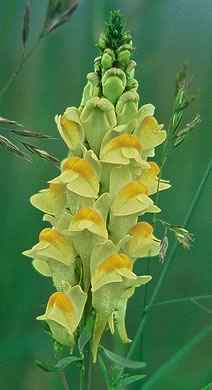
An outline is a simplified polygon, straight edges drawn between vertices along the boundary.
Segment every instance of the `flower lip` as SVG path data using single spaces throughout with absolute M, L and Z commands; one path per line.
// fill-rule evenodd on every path
M 39 237 L 39 241 L 45 241 L 51 244 L 56 247 L 64 245 L 68 245 L 68 243 L 64 236 L 59 232 L 53 229 L 49 228 L 44 228 L 40 233 Z
M 78 126 L 76 122 L 71 120 L 67 119 L 65 115 L 62 115 L 60 119 L 60 123 L 63 128 L 67 133 L 73 131 L 78 130 Z
M 74 307 L 71 301 L 68 297 L 68 296 L 61 292 L 56 292 L 50 296 L 47 306 L 47 310 L 52 308 L 55 305 L 59 307 L 62 312 L 72 314 L 76 314 Z
M 103 149 L 103 153 L 107 153 L 112 150 L 115 149 L 123 147 L 135 148 L 139 152 L 143 151 L 142 150 L 141 144 L 137 136 L 134 135 L 124 134 L 115 138 L 108 142 Z
M 128 184 L 119 192 L 119 196 L 120 196 L 126 199 L 130 199 L 142 193 L 146 194 L 147 196 L 148 192 L 148 188 L 147 187 L 142 181 L 138 180 L 139 181 L 132 182 Z
M 147 131 L 153 132 L 158 126 L 158 123 L 156 119 L 152 116 L 148 116 L 146 117 L 145 117 L 142 123 L 141 128 L 142 130 Z
M 126 268 L 130 270 L 132 270 L 132 265 L 129 258 L 126 254 L 113 254 L 108 257 L 98 266 L 97 270 L 102 271 L 107 273 L 112 272 L 119 269 Z
M 150 162 L 148 161 L 149 166 L 150 164 L 150 169 L 147 169 L 145 173 L 148 175 L 152 175 L 156 176 L 160 173 L 160 169 L 158 165 L 155 162 L 151 161 Z
M 129 234 L 133 236 L 134 237 L 142 238 L 146 238 L 150 236 L 153 232 L 153 228 L 152 227 L 149 223 L 145 222 L 140 222 L 138 223 L 130 229 Z
M 62 171 L 68 170 L 72 170 L 77 173 L 88 181 L 93 179 L 96 177 L 95 173 L 93 169 L 87 161 L 78 157 L 71 157 L 63 164 Z
M 82 208 L 77 212 L 73 218 L 72 222 L 77 222 L 83 220 L 88 220 L 100 225 L 104 223 L 103 219 L 97 211 L 93 209 L 89 208 Z
M 62 184 L 54 183 L 50 183 L 49 188 L 49 189 L 52 194 L 59 195 L 64 193 L 65 191 L 65 189 L 63 185 Z

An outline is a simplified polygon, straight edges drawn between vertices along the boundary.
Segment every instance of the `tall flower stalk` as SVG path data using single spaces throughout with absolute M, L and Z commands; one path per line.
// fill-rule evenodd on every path
M 68 149 L 67 157 L 61 162 L 59 175 L 49 181 L 49 187 L 30 197 L 32 205 L 45 213 L 43 220 L 51 225 L 40 231 L 38 244 L 23 253 L 32 258 L 34 268 L 44 276 L 52 278 L 55 291 L 49 298 L 45 312 L 36 318 L 47 323 L 53 339 L 61 346 L 69 346 L 72 354 L 77 344 L 81 358 L 71 357 L 63 359 L 56 365 L 56 369 L 65 367 L 66 362 L 77 361 L 81 369 L 81 390 L 90 388 L 91 364 L 97 361 L 99 345 L 104 331 L 109 327 L 112 334 L 117 331 L 123 343 L 131 343 L 125 325 L 125 319 L 128 301 L 137 287 L 144 285 L 151 281 L 151 275 L 136 275 L 132 269 L 137 258 L 157 256 L 161 248 L 161 242 L 154 234 L 154 228 L 146 221 L 145 213 L 155 214 L 161 211 L 151 198 L 152 195 L 170 187 L 169 181 L 162 180 L 159 167 L 153 160 L 156 147 L 165 141 L 167 135 L 162 125 L 158 123 L 154 115 L 154 106 L 149 104 L 139 107 L 138 83 L 135 77 L 136 63 L 130 58 L 134 50 L 130 34 L 125 29 L 120 11 L 111 13 L 105 34 L 101 34 L 98 44 L 101 53 L 94 61 L 94 71 L 87 74 L 87 83 L 83 91 L 80 107 L 68 107 L 62 115 L 56 115 L 55 120 L 60 134 Z M 123 378 L 119 371 L 108 384 L 108 389 L 117 389 L 143 377 L 138 375 L 131 378 Z M 101 347 L 102 351 L 111 359 L 128 367 L 137 366 L 142 367 L 142 363 L 125 361 Z M 106 369 L 100 357 L 100 365 L 107 379 Z

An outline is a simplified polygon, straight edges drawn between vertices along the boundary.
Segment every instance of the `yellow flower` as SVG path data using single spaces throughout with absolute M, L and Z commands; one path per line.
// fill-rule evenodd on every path
M 155 256 L 159 254 L 160 246 L 160 241 L 153 234 L 153 230 L 152 226 L 148 223 L 143 221 L 138 223 L 129 230 L 129 234 L 132 238 L 125 243 L 123 247 L 127 254 L 132 258 L 134 263 L 136 258 L 146 257 L 151 256 Z
M 97 242 L 104 242 L 108 237 L 108 232 L 106 226 L 107 216 L 111 200 L 109 194 L 105 193 L 95 202 L 91 200 L 87 207 L 81 208 L 73 217 L 70 224 L 69 229 L 70 234 L 74 244 L 74 246 L 81 259 L 83 264 L 84 278 L 84 284 L 86 292 L 90 284 L 90 258 L 92 250 L 94 246 Z
M 117 253 L 117 248 L 111 241 L 107 241 L 102 244 L 96 244 L 92 253 L 91 260 L 91 273 L 92 295 L 92 302 L 93 306 L 96 310 L 96 317 L 93 336 L 93 360 L 96 361 L 98 347 L 102 334 L 107 323 L 109 320 L 111 323 L 111 315 L 118 307 L 118 305 L 123 293 L 129 288 L 133 287 L 134 288 L 139 286 L 144 283 L 148 282 L 152 276 L 138 277 L 132 272 L 132 263 L 129 257 L 123 253 Z M 121 317 L 119 324 L 121 329 L 123 325 L 123 321 Z
M 42 274 L 46 276 L 52 276 L 54 283 L 59 291 L 61 287 L 62 280 L 68 281 L 72 286 L 77 282 L 76 277 L 74 260 L 75 262 L 75 255 L 74 250 L 69 237 L 54 229 L 49 228 L 45 228 L 40 232 L 39 239 L 39 243 L 37 244 L 30 250 L 23 252 L 24 255 L 34 258 L 33 264 L 36 270 Z
M 78 109 L 74 107 L 68 107 L 65 112 L 64 115 L 56 116 L 55 119 L 60 134 L 71 151 L 72 150 L 76 150 L 79 146 L 84 140 L 84 132 L 80 119 L 80 114 Z
M 64 292 L 56 292 L 50 296 L 44 315 L 38 316 L 37 319 L 42 320 L 47 322 L 51 330 L 52 335 L 54 339 L 63 345 L 69 346 L 73 349 L 75 345 L 75 335 L 74 333 L 81 319 L 86 301 L 87 295 L 84 293 L 79 285 L 72 287 L 67 283 L 64 283 L 63 286 Z
M 156 119 L 152 116 L 146 116 L 143 120 L 140 126 L 139 125 L 137 129 L 135 132 L 141 143 L 143 149 L 143 153 L 142 157 L 145 158 L 149 157 L 154 156 L 154 148 L 159 145 L 165 140 L 166 136 L 166 131 L 161 129 L 163 129 L 163 125 L 159 125 Z
M 33 195 L 30 199 L 32 205 L 40 210 L 49 214 L 57 215 L 61 213 L 65 208 L 67 205 L 66 194 L 66 190 L 64 185 L 62 184 L 50 183 L 49 188 L 50 189 L 46 189 L 42 190 L 37 194 Z
M 168 181 L 160 179 L 159 188 L 158 185 L 158 174 L 160 173 L 160 169 L 158 165 L 155 162 L 151 161 L 150 162 L 148 161 L 150 168 L 145 170 L 142 170 L 141 174 L 139 175 L 139 179 L 143 181 L 142 182 L 146 184 L 148 188 L 148 194 L 151 195 L 157 192 L 157 187 L 159 191 L 161 191 L 170 188 L 171 186 Z

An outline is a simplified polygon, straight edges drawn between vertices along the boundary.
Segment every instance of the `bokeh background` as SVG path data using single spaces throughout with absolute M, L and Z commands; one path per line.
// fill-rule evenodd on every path
M 156 116 L 159 122 L 167 125 L 170 116 L 174 90 L 174 82 L 176 71 L 182 63 L 188 63 L 192 81 L 192 90 L 200 89 L 199 99 L 186 111 L 184 124 L 192 120 L 199 111 L 203 120 L 201 125 L 182 146 L 170 155 L 164 171 L 164 178 L 171 180 L 172 188 L 160 196 L 161 218 L 171 223 L 182 225 L 187 212 L 210 160 L 212 140 L 211 136 L 212 118 L 211 112 L 212 70 L 212 2 L 195 0 L 81 0 L 79 7 L 66 24 L 43 40 L 1 101 L 0 115 L 24 124 L 26 129 L 44 133 L 59 139 L 52 141 L 40 141 L 35 143 L 60 159 L 66 155 L 66 148 L 59 138 L 54 121 L 55 114 L 63 113 L 67 106 L 79 106 L 83 88 L 86 82 L 86 74 L 93 70 L 93 58 L 99 54 L 95 44 L 107 18 L 110 10 L 119 9 L 123 12 L 125 21 L 132 35 L 136 51 L 134 59 L 137 63 L 136 77 L 139 83 L 140 104 L 152 102 L 156 107 Z M 39 232 L 45 225 L 42 219 L 42 213 L 32 207 L 28 201 L 31 195 L 46 187 L 46 182 L 57 175 L 57 169 L 43 160 L 35 157 L 31 164 L 0 148 L 0 213 L 1 217 L 0 230 L 0 390 L 61 390 L 62 385 L 58 374 L 44 373 L 35 366 L 33 359 L 37 358 L 50 364 L 56 363 L 50 339 L 41 329 L 40 323 L 34 318 L 43 312 L 44 306 L 53 290 L 50 280 L 41 276 L 33 269 L 29 258 L 25 258 L 21 253 L 37 242 Z M 212 294 L 211 223 L 211 178 L 209 178 L 191 219 L 188 228 L 195 236 L 195 243 L 190 252 L 178 247 L 174 262 L 161 291 L 158 301 L 170 299 Z M 148 379 L 168 360 L 199 332 L 211 323 L 211 314 L 191 303 L 156 306 L 147 323 L 142 346 L 143 358 L 147 364 L 145 371 Z M 184 356 L 183 360 L 164 372 L 163 379 L 147 388 L 153 390 L 198 390 L 212 380 L 212 336 L 210 332 L 197 346 Z M 22 51 L 21 34 L 25 0 L 17 0 L 13 16 L 0 47 L 1 56 L 0 67 L 0 90 L 18 65 Z M 129 305 L 127 320 L 129 336 L 134 337 L 142 315 L 143 291 L 141 287 L 136 292 Z M 43 25 L 47 2 L 32 0 L 30 11 L 31 17 L 29 47 L 32 45 Z M 120 354 L 126 354 L 129 347 L 122 346 L 118 338 L 106 334 L 103 340 L 104 345 Z M 164 266 L 155 259 L 151 263 L 152 282 L 148 292 L 150 297 Z M 78 368 L 74 366 L 66 370 L 71 389 L 79 389 Z M 106 389 L 101 375 L 96 368 L 92 389 Z M 10 1 L 0 0 L 0 27 L 3 23 Z M 144 260 L 135 265 L 137 273 L 144 271 L 146 265 Z M 212 302 L 208 300 L 200 302 L 212 311 Z M 142 389 L 139 382 L 130 389 Z M 158 227 L 157 235 L 162 237 L 163 231 Z M 155 160 L 160 161 L 160 147 Z M 135 358 L 139 358 L 139 349 Z

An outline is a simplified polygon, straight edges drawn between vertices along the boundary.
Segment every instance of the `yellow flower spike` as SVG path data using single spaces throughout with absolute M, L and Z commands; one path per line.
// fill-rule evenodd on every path
M 129 134 L 122 134 L 112 139 L 104 145 L 100 153 L 100 157 L 101 161 L 109 163 L 116 164 L 128 165 L 132 159 L 136 161 L 143 169 L 149 168 L 148 163 L 141 159 L 142 146 L 139 140 L 135 135 Z
M 132 264 L 130 259 L 125 253 L 114 253 L 115 245 L 110 241 L 106 241 L 105 243 L 96 245 L 93 250 L 91 258 L 91 273 L 92 295 L 92 303 L 97 312 L 93 336 L 93 360 L 96 362 L 98 346 L 107 322 L 109 321 L 112 330 L 113 330 L 112 315 L 117 308 L 121 297 L 125 290 L 133 286 L 135 287 L 141 284 L 139 278 L 132 271 Z M 151 276 L 147 278 L 150 280 Z
M 81 119 L 90 148 L 94 151 L 97 156 L 99 155 L 100 148 L 102 140 L 107 131 L 113 128 L 117 123 L 116 119 L 115 110 L 113 104 L 108 100 L 104 98 L 92 97 L 94 98 L 89 99 L 84 108 L 81 115 Z
M 152 116 L 146 116 L 138 127 L 138 128 L 135 132 L 135 133 L 138 137 L 140 140 L 143 150 L 144 154 L 143 157 L 153 156 L 154 154 L 154 148 L 159 145 L 165 140 L 166 136 L 166 132 L 167 131 L 163 130 L 162 131 L 163 125 L 158 125 L 158 123 L 154 117 Z
M 61 136 L 64 140 L 67 145 L 71 150 L 75 150 L 80 147 L 78 145 L 84 141 L 84 131 L 82 125 L 80 121 L 80 115 L 78 109 L 74 107 L 68 107 L 63 116 L 56 116 L 55 119 L 59 132 Z
M 154 162 L 152 161 L 148 161 L 150 168 L 142 171 L 139 177 L 139 179 L 143 181 L 147 186 L 149 195 L 151 195 L 157 192 L 157 188 L 161 191 L 167 189 L 171 187 L 171 186 L 169 183 L 169 181 L 167 181 L 160 179 L 159 188 L 158 187 L 158 174 L 160 173 L 160 169 L 158 165 Z
M 160 241 L 153 234 L 153 230 L 152 226 L 148 223 L 143 221 L 138 223 L 129 230 L 129 234 L 133 237 L 123 245 L 123 249 L 130 255 L 134 262 L 136 258 L 139 258 L 158 255 L 160 250 Z
M 67 283 L 65 285 L 64 292 L 57 292 L 51 295 L 48 302 L 44 315 L 36 317 L 39 320 L 43 320 L 47 322 L 51 330 L 53 338 L 57 341 L 63 345 L 68 346 L 74 347 L 75 343 L 75 337 L 74 333 L 81 319 L 87 297 L 88 296 L 84 293 L 79 285 L 72 287 Z
M 81 196 L 97 198 L 97 195 L 99 191 L 99 182 L 98 177 L 95 171 L 89 162 L 85 159 L 77 157 L 72 157 L 65 160 L 62 166 L 62 172 L 60 176 L 50 181 L 50 183 L 54 183 L 59 181 L 67 185 L 68 190 L 77 194 Z
M 74 260 L 75 262 L 75 256 L 74 250 L 69 238 L 64 235 L 58 231 L 50 228 L 46 228 L 41 231 L 39 238 L 39 243 L 34 246 L 31 250 L 24 251 L 23 254 L 36 260 L 33 264 L 36 270 L 42 274 L 46 276 L 52 276 L 54 283 L 58 290 L 62 289 L 61 288 L 61 281 L 66 280 L 72 285 L 77 282 L 76 278 Z M 42 266 L 41 262 L 45 262 Z
M 65 208 L 67 205 L 66 195 L 66 191 L 64 185 L 62 184 L 54 183 L 56 184 L 51 183 L 49 186 L 49 189 L 42 190 L 37 194 L 33 195 L 30 199 L 30 201 L 34 207 L 38 208 L 40 210 L 49 214 L 57 215 L 61 213 Z

